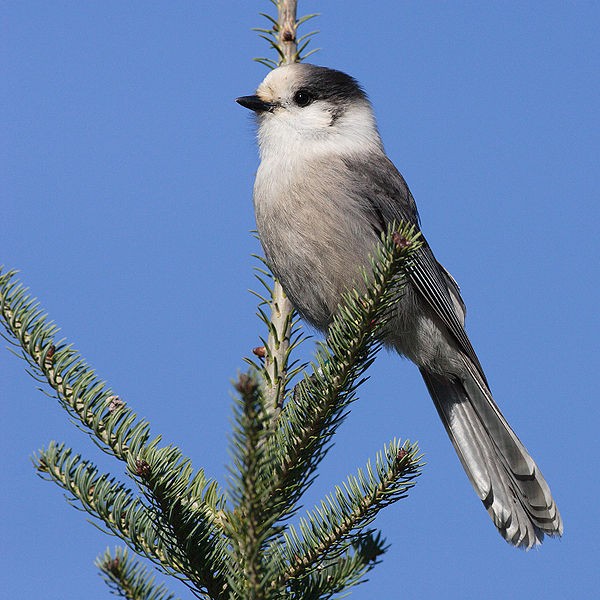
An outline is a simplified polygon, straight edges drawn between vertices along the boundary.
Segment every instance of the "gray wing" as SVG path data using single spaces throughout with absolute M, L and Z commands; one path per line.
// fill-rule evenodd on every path
M 373 156 L 371 160 L 345 159 L 344 165 L 352 182 L 353 191 L 362 190 L 359 200 L 378 235 L 387 230 L 387 226 L 393 221 L 404 221 L 419 226 L 420 222 L 415 201 L 404 179 L 393 164 L 384 154 Z M 429 305 L 458 343 L 461 349 L 473 363 L 482 377 L 486 381 L 482 368 L 463 326 L 462 318 L 457 312 L 452 296 L 464 307 L 458 286 L 454 280 L 436 260 L 427 242 L 423 236 L 424 244 L 416 255 L 409 275 L 411 283 L 421 296 Z

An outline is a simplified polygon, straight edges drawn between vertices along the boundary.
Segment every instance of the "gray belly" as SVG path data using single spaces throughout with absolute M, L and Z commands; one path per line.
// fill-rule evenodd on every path
M 348 206 L 346 214 L 330 201 L 310 205 L 293 194 L 286 198 L 284 211 L 280 202 L 256 202 L 256 212 L 258 233 L 268 262 L 298 312 L 316 328 L 323 330 L 329 325 L 344 292 L 362 284 L 361 267 L 369 267 L 369 257 L 377 241 L 376 235 L 365 218 Z

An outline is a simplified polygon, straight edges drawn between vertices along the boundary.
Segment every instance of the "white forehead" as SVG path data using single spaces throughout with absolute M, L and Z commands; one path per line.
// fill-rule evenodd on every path
M 257 89 L 257 95 L 264 100 L 270 101 L 289 96 L 291 92 L 297 88 L 301 75 L 304 70 L 301 64 L 292 64 L 279 67 L 269 72 Z

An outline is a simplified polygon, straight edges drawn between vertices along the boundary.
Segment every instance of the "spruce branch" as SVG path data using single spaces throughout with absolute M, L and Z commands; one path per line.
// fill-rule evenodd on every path
M 105 582 L 113 594 L 131 600 L 177 600 L 176 596 L 168 591 L 163 584 L 156 584 L 154 576 L 149 573 L 147 569 L 128 553 L 126 549 L 117 547 L 113 553 L 108 549 L 96 559 L 95 564 L 100 571 Z
M 136 552 L 151 560 L 169 574 L 180 569 L 180 563 L 171 553 L 164 536 L 158 531 L 156 515 L 146 506 L 127 488 L 110 475 L 102 473 L 89 461 L 85 460 L 64 445 L 51 442 L 47 449 L 42 449 L 33 459 L 38 473 L 42 478 L 53 481 L 66 492 L 68 501 L 74 506 L 86 511 L 102 524 L 101 529 L 121 539 Z
M 276 6 L 278 15 L 277 19 L 266 13 L 258 13 L 268 21 L 269 28 L 254 28 L 262 39 L 264 39 L 277 54 L 277 60 L 263 57 L 253 59 L 269 68 L 274 68 L 278 66 L 304 60 L 319 49 L 314 49 L 305 54 L 302 54 L 311 40 L 319 31 L 312 31 L 299 37 L 297 35 L 298 28 L 311 19 L 315 18 L 318 14 L 310 14 L 297 18 L 297 0 L 277 0 L 272 3 Z
M 15 280 L 16 271 L 4 272 L 0 271 L 0 304 L 2 323 L 6 333 L 2 335 L 20 349 L 19 356 L 27 362 L 30 372 L 37 380 L 48 384 L 62 406 L 82 429 L 90 434 L 98 445 L 106 452 L 125 462 L 130 455 L 135 455 L 149 440 L 149 425 L 146 421 L 138 419 L 134 412 L 121 401 L 116 403 L 117 396 L 101 382 L 78 354 L 62 340 L 55 340 L 58 329 L 39 308 L 39 303 L 28 294 L 26 289 Z
M 386 543 L 379 532 L 366 531 L 352 544 L 352 549 L 332 561 L 325 561 L 313 570 L 302 576 L 290 581 L 288 587 L 289 598 L 296 600 L 325 600 L 345 591 L 352 587 L 365 581 L 365 577 L 380 561 L 380 557 L 387 549 Z
M 264 289 L 262 293 L 252 292 L 260 301 L 257 314 L 267 329 L 267 339 L 261 338 L 262 346 L 254 348 L 252 352 L 259 360 L 245 359 L 261 382 L 263 393 L 265 397 L 265 408 L 268 412 L 271 429 L 275 427 L 288 392 L 288 388 L 292 380 L 302 373 L 306 365 L 291 359 L 292 353 L 305 339 L 298 316 L 279 283 L 268 269 L 265 259 L 255 255 L 265 268 L 256 267 L 256 278 Z
M 265 509 L 268 498 L 266 492 L 268 474 L 265 469 L 263 439 L 268 430 L 270 414 L 265 405 L 265 396 L 257 380 L 248 374 L 241 374 L 236 382 L 235 387 L 239 395 L 236 404 L 234 433 L 231 446 L 233 465 L 230 469 L 231 476 L 230 495 L 234 509 L 227 514 L 228 533 L 237 570 L 230 572 L 229 584 L 239 598 L 264 598 L 264 555 L 263 546 L 273 524 L 265 518 Z
M 135 464 L 135 475 L 145 482 L 146 500 L 156 511 L 159 532 L 166 534 L 165 539 L 173 553 L 177 555 L 181 568 L 197 590 L 204 591 L 212 598 L 220 598 L 226 588 L 229 554 L 224 533 L 223 519 L 225 502 L 216 482 L 207 480 L 202 469 L 194 473 L 190 459 L 184 457 L 179 449 L 173 446 L 155 449 L 151 446 L 143 449 Z
M 38 473 L 45 479 L 51 480 L 67 492 L 67 498 L 70 504 L 87 512 L 100 522 L 98 526 L 104 532 L 118 537 L 137 553 L 149 559 L 165 573 L 180 580 L 193 590 L 212 598 L 221 598 L 225 585 L 223 575 L 225 570 L 226 552 L 223 540 L 215 539 L 214 534 L 207 526 L 202 507 L 191 507 L 192 518 L 174 502 L 169 505 L 170 513 L 166 519 L 163 506 L 149 506 L 113 477 L 99 471 L 91 461 L 87 461 L 62 444 L 51 443 L 47 449 L 41 450 L 34 460 Z M 149 478 L 157 475 L 146 461 L 138 460 L 137 470 L 140 477 Z
M 421 464 L 417 446 L 406 442 L 402 445 L 395 439 L 377 455 L 374 469 L 369 460 L 364 470 L 359 469 L 355 476 L 351 476 L 313 510 L 308 512 L 301 520 L 297 530 L 293 525 L 283 535 L 282 549 L 285 561 L 289 566 L 283 577 L 289 581 L 303 576 L 319 566 L 326 565 L 349 551 L 366 526 L 370 524 L 380 510 L 406 496 L 410 488 L 414 486 Z
M 31 374 L 39 381 L 48 384 L 53 391 L 54 396 L 74 420 L 78 427 L 85 431 L 102 450 L 126 463 L 134 473 L 135 462 L 142 453 L 158 452 L 159 436 L 150 441 L 149 422 L 139 418 L 125 402 L 101 381 L 75 350 L 63 340 L 55 341 L 58 327 L 48 320 L 37 302 L 15 278 L 17 271 L 3 271 L 0 266 L 0 319 L 5 331 L 2 336 L 20 351 L 16 354 L 27 363 Z M 199 496 L 195 501 L 203 501 Z M 185 469 L 188 476 L 191 470 Z M 206 480 L 206 484 L 215 484 Z
M 271 310 L 269 321 L 269 332 L 267 342 L 265 346 L 266 350 L 265 365 L 264 369 L 267 376 L 266 381 L 266 405 L 272 416 L 272 421 L 276 421 L 282 408 L 290 376 L 288 372 L 288 360 L 292 345 L 291 340 L 294 328 L 294 310 L 281 285 L 278 281 L 274 281 L 271 296 L 269 303 Z
M 14 271 L 4 272 L 0 269 L 0 313 L 6 339 L 19 349 L 18 355 L 26 361 L 30 371 L 38 381 L 46 382 L 54 392 L 54 396 L 82 430 L 104 451 L 126 463 L 128 472 L 154 510 L 153 519 L 158 523 L 157 532 L 175 536 L 167 545 L 175 550 L 178 541 L 186 549 L 183 555 L 189 564 L 183 571 L 200 589 L 222 590 L 224 585 L 223 574 L 226 570 L 223 562 L 226 553 L 223 544 L 223 495 L 216 482 L 206 478 L 201 470 L 194 473 L 190 460 L 183 457 L 180 450 L 173 446 L 160 447 L 160 436 L 150 440 L 150 426 L 104 384 L 73 348 L 62 340 L 56 341 L 58 328 L 47 320 L 38 303 L 16 279 Z M 93 506 L 86 504 L 83 493 L 79 498 L 84 508 L 95 514 Z M 112 534 L 119 535 L 118 531 L 108 526 Z M 141 513 L 134 513 L 141 519 L 145 516 Z M 144 549 L 133 545 L 136 551 Z M 50 458 L 44 454 L 45 463 Z

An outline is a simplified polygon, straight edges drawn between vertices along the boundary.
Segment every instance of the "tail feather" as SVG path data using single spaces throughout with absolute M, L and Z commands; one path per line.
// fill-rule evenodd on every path
M 563 530 L 561 518 L 548 486 L 541 472 L 498 408 L 486 384 L 474 368 L 468 369 L 464 379 L 433 373 L 421 367 L 421 372 L 435 405 L 466 472 L 474 488 L 501 534 L 511 544 L 528 549 L 542 541 L 545 535 L 560 536 Z

